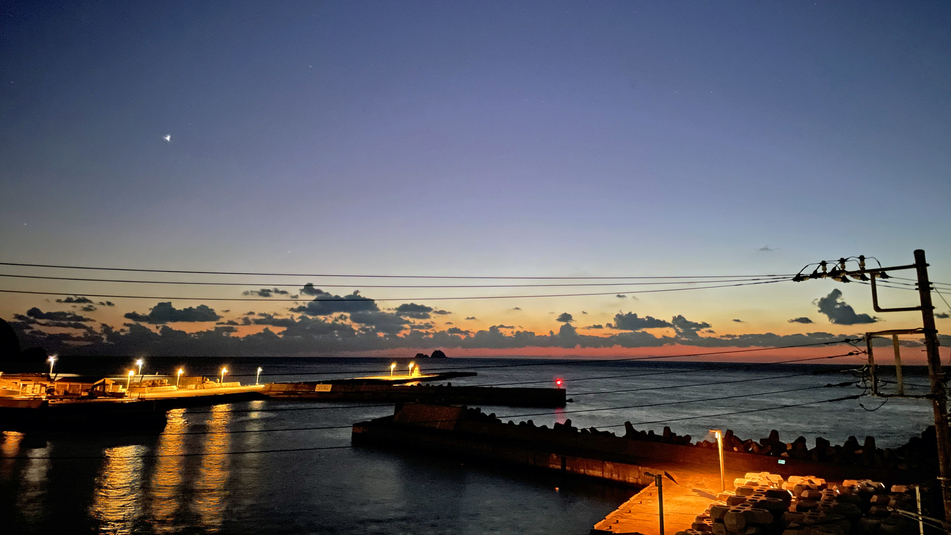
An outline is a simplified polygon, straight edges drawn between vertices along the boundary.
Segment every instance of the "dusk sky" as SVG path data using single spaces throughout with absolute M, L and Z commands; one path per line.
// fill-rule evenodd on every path
M 627 355 L 821 342 L 873 330 L 921 327 L 918 313 L 874 313 L 868 286 L 819 280 L 657 293 L 636 292 L 673 286 L 603 286 L 522 288 L 373 288 L 377 285 L 540 284 L 545 280 L 400 279 L 295 277 L 280 274 L 502 277 L 653 277 L 793 275 L 809 262 L 863 254 L 889 265 L 911 264 L 914 248 L 927 251 L 932 281 L 951 283 L 951 6 L 948 2 L 64 2 L 10 2 L 0 4 L 0 263 L 271 273 L 263 277 L 115 272 L 0 266 L 0 289 L 51 294 L 3 293 L 0 314 L 24 336 L 24 343 L 64 352 L 135 354 L 402 354 L 441 348 L 451 355 Z M 233 286 L 165 285 L 13 278 L 8 275 L 237 283 Z M 885 306 L 916 305 L 917 293 L 894 288 L 881 294 Z M 601 293 L 593 296 L 496 299 L 448 299 L 453 297 Z M 948 306 L 934 293 L 939 333 L 951 331 Z M 355 292 L 374 301 L 312 301 Z M 937 288 L 951 300 L 951 284 Z

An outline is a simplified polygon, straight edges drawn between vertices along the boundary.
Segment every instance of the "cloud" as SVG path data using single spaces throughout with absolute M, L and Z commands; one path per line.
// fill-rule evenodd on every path
M 477 320 L 477 318 L 473 316 L 469 316 L 471 317 L 466 317 L 465 320 Z
M 739 323 L 744 323 L 743 320 L 738 319 L 734 319 L 731 321 Z
M 161 324 L 177 322 L 197 322 L 216 321 L 222 318 L 213 309 L 203 304 L 196 307 L 190 307 L 182 309 L 177 309 L 172 306 L 171 302 L 160 302 L 146 315 L 135 312 L 126 313 L 123 317 L 139 322 L 146 322 L 152 324 Z
M 80 309 L 84 312 L 92 312 L 97 310 L 97 306 L 89 304 L 91 305 L 85 305 Z
M 497 329 L 495 330 L 504 329 L 515 329 L 515 326 L 509 326 L 500 324 L 500 325 L 491 326 L 490 329 Z
M 652 328 L 673 327 L 671 323 L 648 316 L 640 319 L 636 313 L 626 313 L 628 314 L 617 313 L 614 319 L 613 328 L 620 330 L 635 331 Z
M 249 317 L 244 317 L 242 322 L 246 325 L 267 325 L 279 327 L 289 327 L 296 323 L 293 317 L 289 318 L 281 318 L 269 313 L 259 313 L 252 319 Z
M 758 247 L 758 251 L 765 252 L 771 252 L 775 250 L 771 248 L 767 245 L 764 246 L 759 248 Z
M 522 310 L 521 308 L 516 306 L 512 309 L 516 311 L 520 311 Z
M 395 310 L 395 314 L 399 316 L 416 319 L 429 319 L 434 309 L 431 307 L 424 305 L 412 303 L 400 304 Z
M 56 302 L 59 303 L 66 303 L 87 304 L 91 304 L 94 302 L 86 297 L 78 296 L 69 296 L 63 299 L 57 299 Z
M 452 327 L 444 331 L 447 333 L 453 335 L 458 335 L 467 336 L 471 335 L 471 331 L 458 328 Z
M 840 300 L 842 293 L 840 289 L 834 289 L 830 294 L 817 300 L 818 307 L 818 311 L 828 317 L 830 322 L 834 324 L 845 325 L 865 324 L 877 322 L 879 320 L 867 314 L 857 314 L 852 307 Z
M 591 325 L 585 328 L 588 329 L 604 329 L 604 326 L 600 324 L 594 324 L 596 325 Z
M 810 318 L 806 317 L 796 317 L 798 318 L 793 318 L 788 320 L 789 323 L 793 323 L 810 324 L 814 323 Z
M 572 315 L 566 312 L 561 313 L 556 319 L 556 321 L 560 322 L 569 323 L 573 321 L 574 321 Z
M 270 298 L 274 295 L 289 295 L 289 292 L 278 288 L 262 288 L 258 290 L 252 290 L 244 291 L 242 295 L 255 295 L 266 298 Z
M 587 315 L 588 313 L 586 311 L 582 311 L 582 315 Z
M 223 322 L 219 322 L 215 325 L 230 326 L 236 326 L 240 324 L 237 321 L 233 320 L 228 320 Z
M 688 320 L 682 315 L 674 316 L 671 322 L 674 329 L 681 338 L 694 339 L 700 338 L 699 337 L 698 331 L 711 328 L 711 325 L 705 322 L 695 322 Z
M 76 314 L 71 312 L 65 311 L 42 312 L 39 308 L 33 307 L 27 311 L 27 316 L 39 320 L 45 320 L 65 322 L 90 322 L 94 320 Z
M 331 295 L 323 291 L 314 287 L 313 283 L 306 283 L 302 289 L 300 290 L 300 294 L 305 295 L 313 296 L 326 295 Z
M 300 293 L 311 295 L 316 295 L 315 299 L 298 307 L 291 308 L 290 311 L 306 314 L 312 316 L 323 316 L 338 313 L 375 312 L 380 310 L 373 300 L 359 295 L 359 291 L 355 291 L 351 294 L 341 297 L 316 289 L 309 283 Z M 318 293 L 314 294 L 306 292 L 308 286 Z
M 355 323 L 363 325 L 369 328 L 374 332 L 379 333 L 395 335 L 404 330 L 406 325 L 411 324 L 408 320 L 396 314 L 392 314 L 380 311 L 359 311 L 350 314 L 350 320 Z
M 98 303 L 101 306 L 107 306 L 111 307 L 115 306 L 113 302 L 109 301 L 102 301 Z
M 623 299 L 627 297 L 626 295 L 622 294 L 617 294 L 616 297 L 619 298 Z
M 935 313 L 935 317 L 941 319 L 946 319 L 951 318 L 951 314 L 947 313 Z

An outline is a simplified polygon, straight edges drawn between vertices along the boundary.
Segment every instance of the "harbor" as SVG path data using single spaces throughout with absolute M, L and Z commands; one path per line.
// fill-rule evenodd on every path
M 642 434 L 627 424 L 624 437 L 594 429 L 574 429 L 570 423 L 537 427 L 530 421 L 504 423 L 493 415 L 462 407 L 408 404 L 398 408 L 394 415 L 353 425 L 352 440 L 356 446 L 420 451 L 474 462 L 505 465 L 518 469 L 556 473 L 563 477 L 595 479 L 640 488 L 639 492 L 594 526 L 590 533 L 663 534 L 665 522 L 671 532 L 693 535 L 708 533 L 818 535 L 814 524 L 833 525 L 837 534 L 906 533 L 919 523 L 881 504 L 908 503 L 910 489 L 930 488 L 926 501 L 935 501 L 938 491 L 932 484 L 937 464 L 933 427 L 892 453 L 875 448 L 873 437 L 867 437 L 863 449 L 852 436 L 844 445 L 833 447 L 821 436 L 812 450 L 803 449 L 804 441 L 782 442 L 775 431 L 756 443 L 760 453 L 754 453 L 729 431 L 714 430 L 713 442 L 701 441 L 694 443 L 665 429 L 664 435 Z M 921 499 L 918 491 L 916 502 L 920 514 Z M 722 451 L 726 441 L 731 451 Z
M 691 426 L 668 429 L 625 424 L 619 413 L 584 412 L 598 405 L 537 408 L 403 402 L 333 402 L 265 396 L 254 390 L 255 398 L 233 399 L 206 396 L 172 399 L 179 407 L 161 411 L 168 423 L 150 428 L 134 427 L 135 419 L 104 418 L 70 431 L 51 424 L 4 432 L 7 470 L 43 467 L 32 456 L 50 456 L 50 477 L 57 481 L 57 465 L 80 462 L 54 459 L 69 450 L 75 456 L 100 443 L 109 456 L 144 455 L 142 496 L 158 507 L 166 501 L 159 492 L 168 473 L 175 473 L 179 485 L 203 489 L 206 485 L 188 474 L 208 473 L 219 483 L 202 492 L 231 497 L 230 509 L 238 512 L 248 490 L 263 485 L 287 504 L 312 490 L 312 481 L 329 482 L 335 496 L 342 493 L 348 503 L 372 503 L 376 498 L 348 474 L 368 470 L 386 486 L 396 481 L 413 481 L 414 489 L 425 489 L 431 478 L 485 482 L 486 495 L 504 497 L 475 521 L 484 530 L 506 531 L 487 519 L 499 517 L 527 532 L 659 534 L 656 475 L 670 474 L 662 480 L 667 534 L 715 523 L 705 511 L 728 498 L 721 493 L 716 442 Z M 824 476 L 832 486 L 850 478 L 882 482 L 915 481 L 922 470 L 906 461 L 927 458 L 929 453 L 908 448 L 934 442 L 934 435 L 908 437 L 906 430 L 852 440 L 827 431 L 801 441 L 779 415 L 777 433 L 749 431 L 748 426 L 763 419 L 735 419 L 735 433 L 713 420 L 707 425 L 723 429 L 726 491 L 748 473 L 769 472 L 785 479 L 803 475 Z M 156 358 L 155 367 L 172 371 L 153 375 L 146 360 L 143 379 L 122 374 L 104 378 L 58 375 L 53 384 L 46 373 L 21 378 L 22 392 L 45 392 L 50 386 L 80 407 L 83 389 L 98 383 L 99 397 L 169 393 L 174 385 L 184 392 L 234 388 L 234 384 L 263 387 L 272 384 L 365 384 L 389 377 L 389 361 L 352 361 L 329 369 L 289 366 L 282 373 L 257 376 L 256 361 L 229 362 L 222 382 L 221 363 L 210 359 L 190 366 L 201 373 L 176 375 L 178 368 Z M 507 367 L 504 377 L 484 362 L 462 361 L 436 373 L 394 373 L 391 383 L 407 389 L 481 386 L 490 391 L 494 384 L 566 376 L 563 388 L 577 400 L 580 377 L 627 376 L 628 365 L 613 372 L 601 366 L 572 372 L 556 361 L 513 376 Z M 241 532 L 243 528 L 205 508 L 201 516 L 154 517 L 162 525 L 200 525 Z M 367 519 L 338 514 L 318 525 L 356 533 Z M 636 367 L 637 373 L 663 372 L 665 376 L 698 370 L 716 380 L 716 372 L 699 367 Z M 603 389 L 647 389 L 656 384 L 650 375 L 637 383 L 625 378 L 608 380 Z M 569 496 L 598 506 L 584 512 L 572 508 L 553 516 L 550 507 Z M 408 532 L 430 533 L 416 521 L 387 512 L 387 525 L 403 525 Z M 452 491 L 423 494 L 437 509 L 453 506 Z M 333 371 L 340 379 L 294 381 L 307 372 Z M 524 525 L 508 513 L 510 503 L 529 503 Z M 280 462 L 286 449 L 300 450 L 289 459 L 307 459 L 314 467 Z M 833 411 L 813 411 L 810 422 L 836 422 Z M 421 502 L 414 510 L 428 523 L 439 521 Z M 238 514 L 244 525 L 259 526 L 250 508 Z M 264 466 L 295 493 L 283 494 L 273 477 L 262 472 Z M 652 419 L 669 418 L 678 413 L 658 411 Z M 862 412 L 848 427 L 860 429 Z M 256 503 L 272 503 L 275 498 L 257 496 Z M 726 367 L 721 373 L 736 377 L 736 368 Z M 114 469 L 108 461 L 100 468 L 110 475 Z M 180 512 L 199 506 L 184 501 Z M 468 374 L 435 379 L 441 373 Z M 195 456 L 172 461 L 188 451 Z M 772 377 L 768 372 L 748 378 Z M 236 452 L 225 457 L 214 452 Z

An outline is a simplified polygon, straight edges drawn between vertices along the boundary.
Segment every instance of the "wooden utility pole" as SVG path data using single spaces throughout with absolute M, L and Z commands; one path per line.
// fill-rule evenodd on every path
M 945 520 L 951 524 L 951 441 L 949 441 L 949 428 L 946 390 L 943 371 L 941 367 L 931 293 L 931 284 L 928 276 L 925 250 L 914 250 L 915 263 L 910 265 L 866 269 L 866 257 L 862 256 L 857 257 L 859 270 L 848 270 L 846 264 L 855 260 L 842 258 L 836 262 L 820 261 L 812 274 L 804 274 L 805 267 L 792 279 L 797 282 L 815 278 L 831 278 L 845 283 L 852 279 L 862 281 L 870 281 L 873 305 L 875 312 L 890 312 L 921 311 L 926 350 L 931 391 L 927 398 L 932 400 L 937 440 L 937 448 L 939 467 L 938 481 L 941 489 Z M 884 308 L 879 306 L 876 283 L 876 279 L 888 279 L 888 272 L 916 269 L 920 305 L 912 307 L 897 307 Z M 877 388 L 872 357 L 871 338 L 875 333 L 867 333 L 866 338 L 873 384 L 872 388 L 874 396 Z M 827 269 L 830 263 L 834 266 L 831 270 Z M 898 341 L 893 338 L 893 345 Z M 895 361 L 900 364 L 898 356 Z M 902 331 L 894 331 L 894 335 Z
M 914 250 L 915 262 L 918 278 L 918 287 L 920 298 L 932 400 L 935 421 L 939 467 L 939 483 L 941 488 L 946 521 L 951 522 L 951 487 L 948 479 L 951 475 L 951 445 L 949 445 L 949 434 L 947 400 L 947 394 L 940 362 L 937 334 L 931 297 L 931 290 L 924 250 Z

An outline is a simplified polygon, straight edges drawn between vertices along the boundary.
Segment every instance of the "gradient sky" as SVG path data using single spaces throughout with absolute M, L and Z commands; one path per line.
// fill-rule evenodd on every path
M 909 264 L 914 248 L 926 249 L 935 281 L 951 282 L 951 233 L 947 232 L 951 182 L 951 6 L 946 2 L 211 2 L 11 2 L 0 5 L 0 262 L 283 273 L 503 276 L 666 276 L 794 273 L 810 262 L 864 253 L 888 265 Z M 852 334 L 873 330 L 920 326 L 916 314 L 879 314 L 876 324 L 834 323 L 817 302 L 838 288 L 855 313 L 873 315 L 868 287 L 825 280 L 678 293 L 564 298 L 427 302 L 426 296 L 525 294 L 525 290 L 424 291 L 367 288 L 368 280 L 270 277 L 259 282 L 309 282 L 334 294 L 410 300 L 378 302 L 377 323 L 362 324 L 361 344 L 295 347 L 305 353 L 398 348 L 410 325 L 375 329 L 398 316 L 392 308 L 411 302 L 450 312 L 430 315 L 429 336 L 453 327 L 472 332 L 460 350 L 511 349 L 513 341 L 491 342 L 493 324 L 544 336 L 563 327 L 556 318 L 567 311 L 578 334 L 608 336 L 625 331 L 586 328 L 615 322 L 619 313 L 708 324 L 699 342 L 670 327 L 638 332 L 675 345 L 724 345 L 723 334 L 749 335 L 752 346 L 777 341 L 760 335 Z M 127 317 L 147 314 L 160 300 L 120 300 L 91 312 L 55 300 L 96 293 L 229 297 L 263 286 L 250 279 L 247 288 L 205 289 L 0 279 L 0 289 L 62 292 L 61 297 L 4 294 L 0 314 L 23 332 L 48 320 L 26 311 L 79 313 L 89 329 L 45 329 L 91 339 L 107 324 L 119 332 L 163 326 Z M 301 319 L 290 303 L 171 302 L 177 311 L 205 303 L 223 322 L 242 322 L 248 310 Z M 164 326 L 190 333 L 214 330 L 215 322 L 170 322 Z M 914 305 L 913 292 L 885 292 L 887 304 Z M 234 338 L 264 329 L 259 325 L 220 335 Z M 938 319 L 939 332 L 951 330 L 951 319 Z M 5 266 L 4 274 L 39 273 Z M 418 347 L 444 346 L 421 338 Z M 938 312 L 950 312 L 936 294 Z

